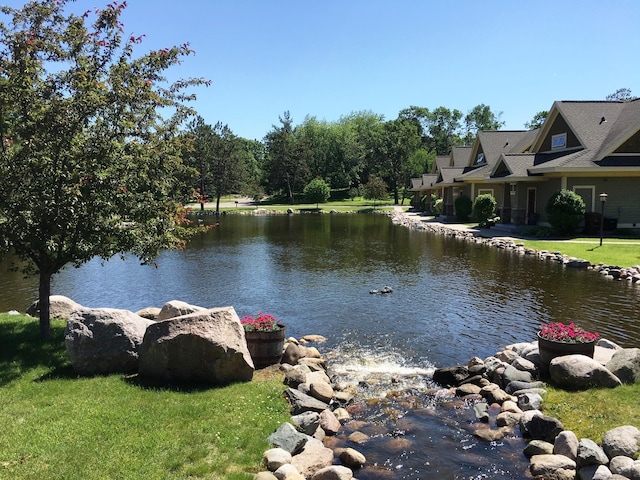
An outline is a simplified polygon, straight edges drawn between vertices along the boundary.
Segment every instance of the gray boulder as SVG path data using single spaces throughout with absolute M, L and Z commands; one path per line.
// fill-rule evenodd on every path
M 270 471 L 272 472 L 276 470 L 285 464 L 290 464 L 292 459 L 292 455 L 287 451 L 283 449 L 279 448 L 273 448 L 264 452 L 263 457 L 263 462 Z
M 543 440 L 550 443 L 554 443 L 556 436 L 564 430 L 562 423 L 558 420 L 552 417 L 540 414 L 536 414 L 531 416 L 526 425 L 526 431 L 531 438 L 534 439 Z M 524 414 L 521 419 L 521 424 L 523 418 L 526 418 Z
M 632 458 L 625 456 L 617 456 L 612 458 L 609 464 L 609 468 L 614 475 L 620 475 L 633 480 L 640 480 L 640 460 L 633 460 Z
M 349 480 L 353 478 L 353 474 L 352 470 L 346 467 L 342 466 L 328 466 L 316 472 L 311 478 L 311 480 Z
M 296 427 L 300 431 L 308 435 L 312 436 L 316 431 L 320 425 L 320 413 L 308 411 L 291 417 L 291 421 Z
M 138 316 L 128 310 L 108 309 L 90 309 L 81 307 L 73 311 L 68 319 L 64 334 L 66 351 L 74 370 L 81 375 L 89 375 L 119 373 L 134 373 L 138 371 L 139 361 L 139 350 L 147 327 L 155 322 Z
M 547 480 L 574 480 L 576 473 L 576 463 L 572 460 L 562 455 L 543 455 L 531 456 L 530 463 L 530 469 L 531 473 L 535 478 L 539 478 Z
M 147 319 L 157 321 L 159 315 L 161 311 L 161 309 L 157 307 L 147 307 L 135 312 L 135 313 L 140 316 Z
M 639 450 L 638 446 L 638 442 L 640 439 L 640 431 L 634 426 L 628 425 L 615 428 L 606 432 L 602 440 L 602 448 L 609 458 L 620 456 L 634 457 Z
M 165 381 L 183 381 L 222 385 L 238 381 L 248 381 L 252 379 L 254 366 L 247 348 L 242 325 L 233 307 L 223 307 L 194 313 L 154 323 L 147 328 L 140 350 L 140 375 L 159 379 Z
M 307 411 L 311 411 L 320 413 L 324 410 L 329 408 L 328 404 L 314 398 L 298 390 L 288 388 L 285 392 L 285 394 L 291 404 L 292 414 L 297 415 Z
M 605 367 L 590 357 L 583 355 L 574 354 L 554 358 L 550 363 L 549 367 L 549 371 L 552 383 L 563 386 L 563 388 L 578 390 L 582 390 L 590 388 L 613 388 L 621 385 L 621 381 Z
M 533 376 L 531 372 L 536 370 L 532 363 L 532 370 L 533 371 L 526 371 L 519 369 L 512 365 L 507 365 L 504 371 L 502 384 L 506 386 L 510 383 L 515 381 L 529 383 L 533 381 Z M 525 362 L 520 362 L 521 365 Z
M 177 300 L 173 300 L 166 303 L 161 309 L 157 317 L 157 321 L 161 321 L 186 315 L 200 311 L 205 311 L 206 309 L 202 307 L 191 305 L 182 301 Z
M 578 473 L 578 478 L 581 480 L 612 480 L 612 473 L 608 467 L 604 465 L 590 465 L 579 468 Z
M 624 383 L 631 384 L 640 381 L 640 348 L 631 348 L 629 349 L 623 349 L 615 351 L 610 361 L 606 363 L 606 368 L 610 371 Z
M 554 454 L 563 455 L 575 461 L 577 457 L 578 453 L 579 443 L 578 439 L 574 432 L 566 430 L 559 433 L 554 442 L 554 446 L 553 451 Z
M 83 307 L 82 306 L 69 298 L 61 295 L 53 295 L 49 297 L 50 305 L 50 318 L 58 318 L 67 321 L 73 311 Z M 26 311 L 27 314 L 34 317 L 38 317 L 40 312 L 39 304 L 39 300 L 37 300 L 28 307 Z
M 267 438 L 267 441 L 275 447 L 279 448 L 288 452 L 292 455 L 295 455 L 302 451 L 305 445 L 312 437 L 309 436 L 297 431 L 293 425 L 289 423 L 282 423 L 278 429 Z
M 606 465 L 609 463 L 609 459 L 602 448 L 592 440 L 585 438 L 580 440 L 577 451 L 577 457 L 576 461 L 579 466 L 596 465 Z
M 553 454 L 554 444 L 540 440 L 531 440 L 525 448 L 523 452 L 526 457 L 529 458 L 536 455 L 549 454 L 549 455 Z

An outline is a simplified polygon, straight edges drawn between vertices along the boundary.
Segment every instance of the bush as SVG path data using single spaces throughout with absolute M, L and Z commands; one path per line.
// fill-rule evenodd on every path
M 323 203 L 327 201 L 330 196 L 330 188 L 328 184 L 322 179 L 317 178 L 312 180 L 305 186 L 304 191 L 304 195 L 308 203 L 315 203 L 318 207 L 318 203 Z
M 455 212 L 456 218 L 458 222 L 466 222 L 472 212 L 473 208 L 473 203 L 471 199 L 467 195 L 463 195 L 456 198 L 454 202 Z
M 584 218 L 585 210 L 585 205 L 583 199 L 575 193 L 564 188 L 549 198 L 545 208 L 549 222 L 555 231 L 562 235 L 570 235 L 577 229 Z
M 443 199 L 434 194 L 431 195 L 430 208 L 433 215 L 437 216 L 441 214 L 443 210 Z
M 492 194 L 483 194 L 478 196 L 477 196 L 473 204 L 473 215 L 475 219 L 481 227 L 488 226 L 490 222 L 494 222 L 495 214 L 497 203 Z

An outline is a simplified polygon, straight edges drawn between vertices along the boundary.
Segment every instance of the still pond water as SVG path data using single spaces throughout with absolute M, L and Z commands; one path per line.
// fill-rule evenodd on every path
M 220 226 L 192 241 L 186 251 L 163 252 L 157 260 L 157 268 L 139 265 L 135 259 L 88 262 L 79 269 L 69 268 L 54 277 L 52 293 L 68 296 L 84 306 L 124 308 L 132 311 L 177 299 L 204 307 L 233 306 L 240 316 L 261 311 L 278 316 L 287 326 L 287 336 L 322 334 L 330 340 L 319 348 L 328 355 L 340 382 L 358 384 L 363 399 L 375 398 L 355 416 L 367 423 L 358 427 L 372 438 L 361 450 L 367 456 L 369 467 L 357 473 L 361 480 L 379 478 L 402 479 L 444 478 L 457 479 L 526 479 L 527 462 L 521 452 L 524 444 L 517 434 L 496 443 L 481 443 L 471 433 L 478 426 L 469 408 L 450 399 L 433 396 L 429 391 L 432 368 L 464 363 L 472 356 L 487 357 L 506 344 L 534 340 L 538 325 L 551 321 L 575 322 L 625 346 L 633 346 L 640 333 L 640 288 L 603 280 L 598 275 L 475 244 L 396 226 L 385 215 L 309 215 L 256 217 L 231 215 L 220 218 Z M 0 264 L 0 311 L 23 310 L 37 297 L 37 281 L 6 272 L 5 264 Z M 393 294 L 372 296 L 368 291 L 391 285 Z M 345 438 L 336 438 L 337 445 L 347 444 Z

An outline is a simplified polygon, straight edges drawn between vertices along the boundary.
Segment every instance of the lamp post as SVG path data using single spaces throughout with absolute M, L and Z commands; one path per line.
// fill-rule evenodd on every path
M 608 195 L 605 193 L 601 193 L 599 196 L 601 204 L 601 212 L 600 233 L 600 246 L 602 246 L 603 238 L 604 215 L 604 206 Z

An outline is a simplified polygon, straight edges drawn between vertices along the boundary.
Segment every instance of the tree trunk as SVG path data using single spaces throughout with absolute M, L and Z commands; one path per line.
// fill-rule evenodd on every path
M 51 281 L 52 273 L 40 269 L 39 278 L 39 312 L 40 330 L 41 338 L 44 340 L 49 340 L 51 336 L 50 325 L 50 297 Z
M 220 205 L 221 193 L 219 190 L 216 194 L 216 215 L 218 215 L 220 210 Z

